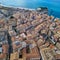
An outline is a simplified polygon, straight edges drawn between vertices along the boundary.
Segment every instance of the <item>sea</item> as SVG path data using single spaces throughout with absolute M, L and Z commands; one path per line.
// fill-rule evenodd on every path
M 36 9 L 40 7 L 47 7 L 48 9 L 48 14 L 51 15 L 55 16 L 56 18 L 60 18 L 60 0 L 0 0 L 0 4 L 6 6 L 11 7 L 9 6 L 14 7 L 19 7 L 31 9 Z

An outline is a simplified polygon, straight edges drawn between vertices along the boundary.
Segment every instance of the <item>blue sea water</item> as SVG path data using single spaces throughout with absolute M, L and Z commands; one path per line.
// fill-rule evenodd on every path
M 59 17 L 60 19 L 60 0 L 0 0 L 0 4 L 7 6 L 18 7 L 28 8 L 35 9 L 39 7 L 43 7 L 41 6 L 46 7 L 47 7 L 49 11 L 49 15 L 54 15 L 52 16 Z

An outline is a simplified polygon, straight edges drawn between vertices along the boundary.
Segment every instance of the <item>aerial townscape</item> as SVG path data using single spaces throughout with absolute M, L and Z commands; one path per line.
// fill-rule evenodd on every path
M 17 9 L 19 8 L 15 9 L 9 8 L 0 7 L 0 60 L 60 60 L 60 19 L 58 18 L 53 17 L 55 16 L 50 16 L 46 13 L 43 11 L 24 9 Z

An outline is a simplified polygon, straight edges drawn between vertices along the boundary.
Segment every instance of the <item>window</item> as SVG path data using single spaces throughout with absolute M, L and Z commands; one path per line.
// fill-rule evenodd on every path
M 30 53 L 30 51 L 29 44 L 26 48 L 26 53 Z
M 2 52 L 2 45 L 0 45 L 0 55 Z
M 19 53 L 19 58 L 22 58 L 22 52 Z

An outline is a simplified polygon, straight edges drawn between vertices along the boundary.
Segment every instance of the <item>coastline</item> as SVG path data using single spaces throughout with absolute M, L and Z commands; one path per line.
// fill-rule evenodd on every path
M 1 4 L 0 3 L 0 7 L 7 8 L 17 9 L 21 9 L 30 10 L 35 10 L 37 9 L 26 8 L 18 7 L 8 6 Z
M 37 9 L 26 8 L 22 7 L 24 8 L 20 7 L 19 7 L 7 6 L 0 3 L 0 9 L 6 10 L 10 10 L 10 9 L 14 11 L 15 10 L 26 9 L 24 10 L 36 11 Z M 56 17 L 49 12 L 49 8 L 48 11 L 48 15 L 50 16 L 54 16 L 55 18 L 59 18 L 60 19 L 59 17 Z M 38 8 L 39 8 L 39 7 L 38 6 Z

